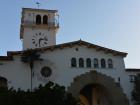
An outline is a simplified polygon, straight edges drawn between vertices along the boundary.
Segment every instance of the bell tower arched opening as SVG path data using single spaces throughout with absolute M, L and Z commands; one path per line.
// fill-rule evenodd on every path
M 42 16 L 38 15 L 36 17 L 36 23 L 37 25 L 41 24 L 41 17 Z
M 48 17 L 49 16 L 45 15 L 43 17 L 43 24 L 46 24 L 47 26 L 48 22 Z

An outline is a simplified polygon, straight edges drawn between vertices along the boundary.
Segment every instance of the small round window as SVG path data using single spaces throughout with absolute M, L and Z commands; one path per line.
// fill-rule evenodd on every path
M 50 77 L 52 73 L 52 71 L 50 67 L 43 67 L 41 70 L 41 75 L 46 78 L 46 77 Z

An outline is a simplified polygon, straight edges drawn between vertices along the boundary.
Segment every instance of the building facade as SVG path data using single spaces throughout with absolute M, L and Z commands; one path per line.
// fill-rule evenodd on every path
M 20 33 L 20 38 L 23 43 L 23 51 L 13 51 L 7 52 L 7 56 L 0 56 L 0 84 L 5 85 L 9 87 L 13 87 L 16 89 L 21 88 L 19 89 L 25 90 L 29 89 L 33 91 L 36 88 L 41 84 L 44 85 L 50 81 L 57 83 L 66 87 L 67 91 L 73 94 L 76 98 L 80 98 L 83 104 L 88 105 L 124 105 L 133 104 L 131 93 L 133 89 L 134 76 L 140 73 L 140 69 L 126 69 L 125 66 L 124 59 L 127 55 L 127 53 L 122 52 L 103 47 L 84 41 L 80 40 L 61 44 L 56 44 L 56 33 L 59 28 L 58 17 L 59 19 L 58 10 L 47 10 L 41 9 L 23 8 L 22 13 Z

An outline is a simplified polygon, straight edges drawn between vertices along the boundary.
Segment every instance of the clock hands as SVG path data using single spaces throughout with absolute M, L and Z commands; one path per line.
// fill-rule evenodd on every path
M 41 47 L 41 41 L 45 39 L 41 38 L 39 40 L 39 47 Z
M 39 41 L 39 47 L 41 47 L 41 43 L 44 39 L 44 44 L 47 44 L 46 40 L 47 42 L 48 40 L 45 36 L 44 38 L 40 38 Z
M 47 41 L 49 40 L 45 37 L 44 40 Z
M 34 47 L 44 47 L 48 44 L 47 41 L 48 41 L 47 36 L 43 33 L 35 33 L 37 34 L 33 35 L 32 43 L 36 46 Z

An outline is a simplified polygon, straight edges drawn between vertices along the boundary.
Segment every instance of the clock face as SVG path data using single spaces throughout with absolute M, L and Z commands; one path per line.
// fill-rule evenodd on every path
M 40 33 L 35 33 L 33 36 L 32 40 L 32 44 L 36 47 L 45 47 L 46 46 L 48 41 L 47 36 L 46 34 L 39 32 Z

